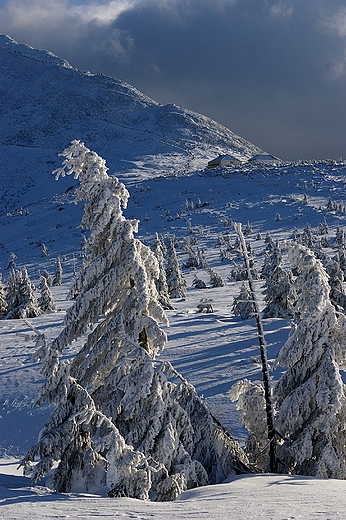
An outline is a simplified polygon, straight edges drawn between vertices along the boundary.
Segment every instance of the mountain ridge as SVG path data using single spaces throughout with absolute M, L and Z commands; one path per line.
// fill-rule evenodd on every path
M 26 189 L 43 181 L 59 162 L 57 155 L 74 139 L 78 139 L 104 157 L 111 171 L 120 176 L 125 183 L 135 179 L 139 171 L 152 177 L 163 172 L 192 171 L 204 168 L 210 158 L 220 153 L 231 153 L 243 161 L 262 150 L 218 123 L 202 115 L 173 104 L 161 105 L 130 85 L 120 80 L 106 76 L 78 70 L 62 59 L 47 51 L 39 50 L 23 44 L 19 44 L 9 36 L 0 35 L 0 89 L 2 104 L 0 108 L 1 124 L 0 151 L 5 159 L 0 180 L 6 188 L 6 204 L 10 206 L 21 201 L 12 192 L 6 177 L 12 167 L 12 175 L 22 175 Z

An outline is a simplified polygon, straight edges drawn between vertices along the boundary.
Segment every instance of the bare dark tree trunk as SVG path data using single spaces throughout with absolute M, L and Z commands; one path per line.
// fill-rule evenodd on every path
M 248 284 L 252 299 L 254 303 L 260 353 L 262 368 L 262 374 L 264 387 L 266 406 L 266 411 L 269 446 L 269 471 L 275 473 L 276 473 L 277 469 L 275 449 L 275 431 L 274 426 L 272 404 L 268 365 L 267 361 L 266 346 L 264 335 L 263 325 L 256 296 L 252 277 L 250 264 L 247 247 L 240 223 L 234 223 L 234 228 L 239 238 L 241 249 L 248 274 Z

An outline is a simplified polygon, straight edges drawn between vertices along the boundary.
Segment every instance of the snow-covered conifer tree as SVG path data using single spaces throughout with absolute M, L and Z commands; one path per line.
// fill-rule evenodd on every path
M 53 284 L 54 286 L 58 286 L 62 285 L 62 276 L 63 272 L 62 267 L 60 256 L 57 259 L 56 264 L 56 268 L 55 275 L 53 279 Z
M 285 269 L 280 265 L 277 265 L 274 270 L 271 277 L 266 280 L 265 297 L 266 305 L 262 312 L 263 318 L 275 317 L 284 318 L 288 318 L 292 317 L 292 311 L 294 300 L 294 294 L 292 290 L 293 276 L 291 270 Z
M 292 269 L 296 269 L 298 273 L 295 284 L 298 297 L 296 305 L 298 320 L 285 344 L 278 353 L 277 364 L 288 368 L 274 387 L 274 397 L 277 409 L 276 428 L 286 440 L 278 449 L 278 458 L 282 463 L 281 471 L 297 474 L 314 475 L 324 478 L 346 478 L 346 405 L 345 386 L 340 376 L 339 365 L 346 365 L 344 334 L 345 330 L 345 318 L 343 314 L 338 316 L 329 298 L 330 287 L 327 274 L 321 263 L 308 248 L 296 243 L 288 252 Z
M 255 313 L 255 309 L 254 302 L 248 289 L 244 284 L 242 284 L 240 292 L 238 296 L 234 298 L 232 306 L 232 310 L 236 316 L 240 316 L 239 317 L 244 320 L 251 318 L 249 317 L 254 317 Z
M 249 221 L 248 221 L 247 225 L 244 228 L 243 232 L 244 236 L 247 236 L 253 232 L 252 226 L 251 225 Z
M 344 285 L 344 275 L 339 262 L 339 257 L 337 254 L 333 259 L 325 255 L 325 258 L 321 259 L 324 266 L 329 277 L 330 292 L 329 295 L 331 301 L 335 307 L 339 310 L 346 311 L 346 297 Z
M 6 317 L 10 318 L 12 314 L 16 314 L 15 309 L 17 309 L 19 304 L 18 295 L 19 276 L 19 272 L 11 268 L 10 274 L 6 282 L 6 302 L 7 312 Z M 13 309 L 13 311 L 9 313 L 9 309 Z
M 345 248 L 342 247 L 338 249 L 337 255 L 338 259 L 338 263 L 343 273 L 343 278 L 345 282 L 346 278 L 346 252 Z
M 185 250 L 188 255 L 188 259 L 185 264 L 185 267 L 199 268 L 203 267 L 203 268 L 207 267 L 207 262 L 205 258 L 204 253 L 198 246 L 197 244 L 195 248 L 191 245 L 192 244 L 186 241 L 184 245 Z
M 248 274 L 245 266 L 244 263 L 240 264 L 233 261 L 232 263 L 232 267 L 229 278 L 229 281 L 239 281 L 246 280 L 248 276 Z
M 310 225 L 307 223 L 305 227 L 301 236 L 301 244 L 311 249 L 313 248 L 315 243 L 317 239 Z
M 223 287 L 226 285 L 224 281 L 220 275 L 215 271 L 209 267 L 208 272 L 210 279 L 210 283 L 211 287 L 215 288 L 219 287 Z
M 293 276 L 291 270 L 285 269 L 282 266 L 282 254 L 278 242 L 273 246 L 269 255 L 267 252 L 261 273 L 266 281 L 265 292 L 264 290 L 266 305 L 262 312 L 263 318 L 276 317 L 287 318 L 292 316 L 292 290 Z
M 10 254 L 9 261 L 7 268 L 7 269 L 11 270 L 16 268 L 16 263 L 17 255 L 16 257 L 15 253 L 11 252 Z
M 327 235 L 329 233 L 329 229 L 328 224 L 326 218 L 326 216 L 324 216 L 323 222 L 319 224 L 318 229 L 319 233 L 322 235 Z
M 271 252 L 272 249 L 275 245 L 274 241 L 270 233 L 268 232 L 267 231 L 266 237 L 264 241 L 266 245 L 266 250 L 269 252 Z
M 56 307 L 52 293 L 48 285 L 46 277 L 42 275 L 40 278 L 40 291 L 41 295 L 38 301 L 38 304 L 40 308 L 43 312 L 48 311 L 52 311 L 52 312 L 56 311 Z
M 47 270 L 43 270 L 41 274 L 46 278 L 47 284 L 50 288 L 52 285 L 53 281 L 52 277 L 48 271 Z
M 178 258 L 176 252 L 174 241 L 174 237 L 168 237 L 167 242 L 167 254 L 166 277 L 168 287 L 168 291 L 171 298 L 184 298 L 186 295 L 186 282 L 183 276 Z
M 40 399 L 54 403 L 52 415 L 45 425 L 37 443 L 29 452 L 23 462 L 24 468 L 30 468 L 38 456 L 38 470 L 34 469 L 34 480 L 45 474 L 51 474 L 53 465 L 58 465 L 52 474 L 53 485 L 57 490 L 86 489 L 107 485 L 110 490 L 109 495 L 171 500 L 186 488 L 221 481 L 237 463 L 240 467 L 246 460 L 238 445 L 213 419 L 194 389 L 167 363 L 157 363 L 156 358 L 165 345 L 166 336 L 159 324 L 167 320 L 158 299 L 155 283 L 160 268 L 153 252 L 134 236 L 139 222 L 125 219 L 122 212 L 129 195 L 124 185 L 115 177 L 108 176 L 105 161 L 77 140 L 63 152 L 64 166 L 57 174 L 73 173 L 80 182 L 76 199 L 86 201 L 81 225 L 90 230 L 86 260 L 78 281 L 79 290 L 73 305 L 66 315 L 65 328 L 51 345 L 44 342 L 42 356 L 47 355 L 54 368 L 46 371 L 48 379 Z M 69 365 L 57 358 L 58 354 L 75 339 L 84 335 L 94 326 L 83 346 Z
M 264 260 L 261 272 L 261 278 L 267 279 L 271 276 L 274 268 L 282 263 L 282 253 L 278 241 L 272 241 L 266 251 Z
M 328 202 L 326 208 L 329 211 L 336 211 L 337 207 L 337 205 L 335 201 L 333 201 L 331 197 L 329 197 Z
M 6 296 L 5 286 L 2 280 L 2 275 L 0 275 L 0 317 L 1 317 L 6 313 L 8 304 L 7 305 Z
M 240 412 L 240 420 L 250 433 L 245 442 L 245 450 L 249 460 L 258 470 L 263 470 L 268 456 L 268 432 L 266 410 L 266 405 L 264 388 L 261 382 L 254 383 L 246 379 L 239 381 L 232 386 L 229 392 L 230 401 L 237 401 L 237 408 Z
M 42 312 L 38 304 L 36 297 L 36 288 L 30 279 L 26 267 L 17 271 L 12 270 L 8 281 L 7 302 L 8 305 L 6 317 L 8 319 L 33 318 L 41 314 Z
M 28 273 L 26 268 L 24 267 L 21 271 L 19 287 L 20 308 L 19 315 L 22 318 L 32 318 L 42 314 L 38 304 L 36 296 L 36 290 L 35 286 L 29 277 Z
M 334 242 L 335 246 L 340 247 L 338 248 L 343 248 L 346 246 L 346 242 L 344 229 L 338 226 L 336 230 L 336 233 Z
M 302 235 L 296 227 L 295 227 L 292 234 L 292 238 L 294 242 L 301 244 L 302 242 Z
M 168 287 L 166 277 L 166 273 L 164 265 L 164 248 L 161 240 L 157 232 L 154 241 L 151 248 L 158 262 L 159 268 L 159 274 L 157 279 L 155 279 L 155 283 L 159 298 L 160 303 L 164 309 L 172 309 L 174 308 L 170 301 L 169 296 Z
M 195 274 L 192 282 L 192 286 L 196 288 L 197 289 L 206 289 L 207 286 L 206 285 L 204 281 L 197 276 L 197 274 Z

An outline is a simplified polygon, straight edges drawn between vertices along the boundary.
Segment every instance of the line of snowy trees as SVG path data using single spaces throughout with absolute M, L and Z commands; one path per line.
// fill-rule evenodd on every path
M 22 319 L 35 317 L 45 312 L 52 312 L 56 311 L 56 306 L 51 289 L 52 285 L 62 285 L 62 269 L 60 257 L 59 257 L 56 264 L 56 272 L 53 279 L 47 271 L 43 271 L 39 278 L 39 290 L 40 296 L 37 298 L 37 290 L 34 284 L 30 278 L 26 266 L 18 270 L 13 262 L 10 267 L 10 273 L 8 278 L 5 282 L 0 277 L 0 317 L 7 319 Z
M 46 381 L 40 392 L 38 403 L 49 402 L 54 408 L 36 443 L 21 462 L 34 483 L 47 476 L 53 489 L 66 492 L 80 488 L 89 491 L 107 486 L 111 497 L 122 496 L 158 500 L 173 500 L 185 489 L 221 481 L 232 473 L 247 470 L 249 460 L 257 469 L 346 479 L 345 387 L 339 371 L 346 369 L 345 333 L 346 329 L 346 298 L 343 287 L 346 262 L 343 253 L 346 246 L 343 231 L 338 229 L 334 244 L 340 250 L 332 260 L 322 248 L 330 244 L 326 222 L 319 229 L 322 239 L 318 240 L 308 224 L 301 234 L 295 229 L 293 242 L 286 246 L 290 266 L 285 266 L 280 245 L 266 235 L 266 250 L 261 273 L 257 272 L 253 251 L 240 232 L 234 244 L 224 237 L 220 243 L 222 260 L 230 260 L 232 254 L 242 255 L 245 263 L 233 262 L 231 280 L 242 281 L 240 294 L 234 298 L 232 311 L 242 319 L 256 317 L 261 350 L 263 382 L 240 381 L 231 388 L 230 398 L 237 401 L 241 419 L 250 433 L 244 450 L 213 417 L 193 387 L 168 363 L 159 362 L 167 339 L 162 327 L 167 321 L 165 310 L 173 308 L 170 298 L 185 298 L 186 286 L 176 251 L 176 237 L 170 236 L 164 240 L 157 235 L 150 249 L 135 237 L 139 223 L 122 215 L 130 194 L 117 178 L 108 175 L 105 161 L 78 140 L 63 152 L 63 166 L 55 171 L 56 177 L 73 174 L 79 182 L 75 200 L 85 202 L 82 225 L 86 232 L 83 267 L 70 292 L 75 301 L 66 315 L 64 329 L 53 342 L 37 332 L 37 358 L 41 363 L 41 372 Z M 41 299 L 33 302 L 34 289 L 25 270 L 15 271 L 12 265 L 8 294 L 0 283 L 0 310 L 9 317 L 29 318 L 55 309 L 46 275 L 40 278 Z M 267 364 L 262 320 L 269 317 L 292 319 L 292 330 L 275 363 L 287 369 L 276 383 L 272 383 Z M 202 250 L 190 238 L 182 244 L 188 257 L 185 267 L 202 268 L 209 274 L 211 287 L 222 287 L 226 283 L 208 264 Z M 261 278 L 264 282 L 265 307 L 260 314 L 252 282 Z M 70 361 L 64 359 L 64 349 L 81 337 L 84 344 Z M 200 312 L 213 312 L 211 301 L 204 297 L 197 306 Z M 62 284 L 62 269 L 59 259 L 53 285 Z M 192 285 L 200 290 L 207 286 L 196 274 Z M 18 293 L 28 295 L 25 306 L 18 303 Z M 252 234 L 252 228 L 249 222 L 243 235 Z
M 49 476 L 52 487 L 60 491 L 87 490 L 108 486 L 110 497 L 127 496 L 144 499 L 172 500 L 185 489 L 209 483 L 221 482 L 227 476 L 246 469 L 247 459 L 238 444 L 212 416 L 195 390 L 169 363 L 159 362 L 159 355 L 166 343 L 166 336 L 160 325 L 167 323 L 163 306 L 166 302 L 166 288 L 164 280 L 160 279 L 160 263 L 151 250 L 135 237 L 138 222 L 124 218 L 122 210 L 126 205 L 129 195 L 124 185 L 115 177 L 108 176 L 105 160 L 76 140 L 63 153 L 63 167 L 55 172 L 56 176 L 73 174 L 80 182 L 75 199 L 85 202 L 82 226 L 89 231 L 84 265 L 72 291 L 77 296 L 66 316 L 64 329 L 53 342 L 38 333 L 37 358 L 42 361 L 41 370 L 46 379 L 37 403 L 47 402 L 53 404 L 53 411 L 43 428 L 37 442 L 28 452 L 22 463 L 26 472 L 31 474 L 33 482 L 37 482 L 44 476 Z M 67 346 L 80 337 L 84 338 L 84 345 L 69 362 L 61 354 Z M 171 250 L 171 263 L 175 265 L 174 244 L 172 239 L 168 246 Z M 170 275 L 165 279 L 169 289 Z
M 286 369 L 277 382 L 272 384 L 270 395 L 265 395 L 265 386 L 262 382 L 240 381 L 231 388 L 230 399 L 237 402 L 241 420 L 249 432 L 245 448 L 250 461 L 256 468 L 269 469 L 269 448 L 275 449 L 275 468 L 278 472 L 305 475 L 313 475 L 324 478 L 346 479 L 346 388 L 340 373 L 346 369 L 346 317 L 340 304 L 340 294 L 344 294 L 342 283 L 336 284 L 336 280 L 343 280 L 337 262 L 322 254 L 325 266 L 312 250 L 302 243 L 292 242 L 286 246 L 290 269 L 283 272 L 281 254 L 277 244 L 271 244 L 263 268 L 262 273 L 266 281 L 266 307 L 262 316 L 293 317 L 291 334 L 277 355 L 276 365 Z M 266 417 L 268 404 L 272 407 L 275 435 L 270 439 Z M 335 283 L 338 288 L 337 299 L 333 290 Z M 312 247 L 311 233 L 305 232 Z

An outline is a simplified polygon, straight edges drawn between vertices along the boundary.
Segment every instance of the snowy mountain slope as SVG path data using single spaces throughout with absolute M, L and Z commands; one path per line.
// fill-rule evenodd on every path
M 4 159 L 0 180 L 6 188 L 3 202 L 8 206 L 15 200 L 8 172 L 13 176 L 20 176 L 23 189 L 27 189 L 41 180 L 45 181 L 57 154 L 67 146 L 72 139 L 80 139 L 107 159 L 109 167 L 128 178 L 143 172 L 152 177 L 163 171 L 191 170 L 204 167 L 209 159 L 218 153 L 229 152 L 242 159 L 246 159 L 259 151 L 257 147 L 206 117 L 174 105 L 160 105 L 131 86 L 119 80 L 101 75 L 95 75 L 72 68 L 67 62 L 49 53 L 19 44 L 7 36 L 0 34 L 0 92 L 1 96 L 0 119 L 0 151 Z

